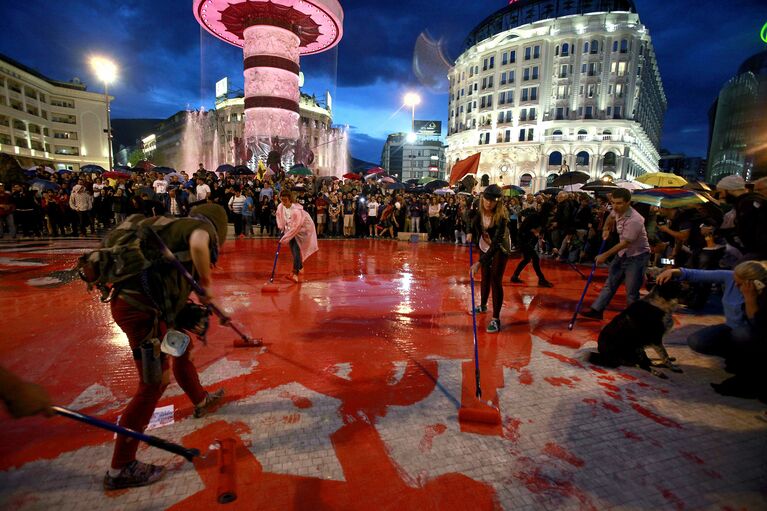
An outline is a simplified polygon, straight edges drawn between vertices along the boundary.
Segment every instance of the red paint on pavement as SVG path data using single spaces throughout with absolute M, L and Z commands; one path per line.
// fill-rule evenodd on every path
M 502 437 L 512 442 L 516 442 L 519 440 L 520 434 L 519 428 L 521 424 L 521 420 L 510 417 L 506 417 L 503 422 L 503 432 Z
M 659 488 L 663 496 L 673 507 L 677 511 L 683 511 L 686 506 L 684 502 L 675 494 L 671 490 L 663 488 Z
M 633 432 L 628 430 L 621 430 L 624 434 L 625 438 L 629 439 L 633 441 L 640 442 L 644 440 L 640 437 L 640 436 Z
M 682 456 L 686 459 L 696 464 L 700 465 L 704 465 L 705 461 L 694 453 L 683 451 L 679 451 Z
M 431 451 L 433 439 L 437 436 L 443 434 L 447 429 L 444 424 L 439 423 L 432 425 L 426 427 L 424 435 L 419 445 L 420 451 L 425 453 Z
M 620 392 L 620 387 L 608 383 L 602 382 L 598 382 L 598 386 L 599 385 L 613 392 Z
M 571 379 L 563 377 L 547 377 L 543 379 L 551 385 L 558 387 L 562 386 L 566 386 L 572 388 L 576 387 L 574 383 Z
M 604 402 L 602 402 L 602 406 L 606 409 L 615 413 L 620 413 L 621 409 L 618 407 L 612 404 Z
M 578 360 L 556 353 L 548 351 L 543 351 L 542 354 L 556 359 L 573 366 L 583 368 L 583 366 Z
M 558 444 L 550 442 L 546 444 L 543 452 L 549 455 L 562 460 L 578 468 L 582 467 L 585 463 L 583 460 L 574 455 Z
M 519 374 L 518 380 L 520 384 L 527 385 L 531 385 L 533 382 L 533 377 L 529 370 L 525 369 L 522 369 Z
M 682 429 L 681 425 L 673 420 L 659 415 L 645 408 L 637 403 L 632 403 L 632 408 L 644 416 L 666 427 Z

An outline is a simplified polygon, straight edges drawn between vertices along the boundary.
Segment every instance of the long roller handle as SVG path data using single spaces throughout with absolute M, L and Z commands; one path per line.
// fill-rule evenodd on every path
M 588 289 L 593 278 L 596 268 L 597 264 L 595 259 L 593 264 L 589 275 L 583 291 L 579 301 L 577 305 L 573 316 L 568 326 L 568 330 L 572 330 L 577 320 L 577 317 L 581 308 Z M 606 243 L 606 239 L 603 239 L 598 252 L 598 255 L 602 253 L 604 249 Z
M 480 382 L 480 370 L 478 360 L 478 340 L 476 318 L 475 295 L 475 289 L 473 271 L 472 273 L 471 268 L 473 265 L 473 242 L 469 244 L 470 261 L 470 275 L 471 297 L 472 316 L 473 326 L 474 359 L 475 365 L 475 375 L 476 397 L 481 399 L 482 392 Z

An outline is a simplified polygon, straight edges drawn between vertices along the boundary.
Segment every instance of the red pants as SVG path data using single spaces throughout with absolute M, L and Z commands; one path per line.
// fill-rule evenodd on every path
M 141 377 L 142 373 L 141 360 L 134 360 L 139 378 L 138 388 L 130 402 L 123 412 L 119 422 L 121 426 L 141 432 L 145 430 L 158 403 L 169 382 L 169 373 L 171 364 L 175 379 L 194 405 L 202 402 L 206 396 L 206 392 L 200 383 L 196 369 L 190 359 L 191 343 L 182 357 L 172 357 L 162 354 L 162 364 L 163 374 L 162 383 L 157 385 L 149 385 L 143 382 Z M 126 334 L 132 349 L 138 348 L 151 332 L 154 324 L 153 313 L 139 310 L 118 298 L 110 302 L 112 315 L 115 321 Z M 118 434 L 112 461 L 112 468 L 118 469 L 135 460 L 138 447 L 138 441 Z M 161 323 L 161 334 L 165 333 L 165 325 Z

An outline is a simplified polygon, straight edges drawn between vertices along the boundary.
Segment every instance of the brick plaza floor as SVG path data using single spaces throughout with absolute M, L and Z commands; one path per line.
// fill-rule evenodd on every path
M 170 467 L 165 479 L 150 487 L 106 493 L 100 484 L 111 457 L 113 435 L 60 417 L 15 420 L 0 416 L 0 509 L 49 510 L 270 509 L 460 510 L 469 509 L 666 509 L 767 510 L 767 423 L 758 417 L 766 407 L 756 401 L 721 397 L 708 384 L 726 379 L 721 360 L 690 352 L 684 337 L 701 326 L 722 321 L 721 316 L 676 314 L 677 328 L 665 341 L 685 372 L 663 380 L 637 369 L 604 370 L 584 362 L 583 349 L 594 346 L 600 323 L 581 320 L 567 343 L 554 334 L 564 332 L 585 282 L 569 267 L 546 262 L 543 269 L 556 288 L 539 290 L 531 267 L 523 275 L 527 285 L 506 284 L 501 334 L 484 333 L 488 315 L 478 316 L 483 398 L 499 405 L 502 421 L 498 427 L 459 422 L 458 409 L 473 402 L 474 384 L 467 248 L 452 245 L 363 240 L 320 240 L 320 251 L 306 262 L 306 282 L 296 285 L 283 278 L 290 266 L 287 256 L 279 260 L 278 294 L 260 293 L 272 265 L 274 239 L 229 241 L 214 276 L 217 301 L 248 330 L 266 339 L 264 349 L 234 349 L 232 332 L 214 324 L 206 346 L 195 344 L 194 359 L 206 387 L 226 389 L 226 405 L 205 419 L 193 419 L 192 406 L 175 383 L 170 386 L 159 406 L 173 406 L 173 422 L 148 432 L 205 452 L 220 437 L 236 441 L 237 501 L 217 505 L 217 449 L 193 464 L 159 449 L 141 447 L 138 458 Z M 92 240 L 0 242 L 0 364 L 47 387 L 55 402 L 114 422 L 132 395 L 137 379 L 125 337 L 111 319 L 107 305 L 101 304 L 69 270 L 80 253 L 96 243 Z M 609 308 L 608 319 L 626 303 L 621 293 Z M 604 281 L 605 269 L 598 270 L 596 289 Z

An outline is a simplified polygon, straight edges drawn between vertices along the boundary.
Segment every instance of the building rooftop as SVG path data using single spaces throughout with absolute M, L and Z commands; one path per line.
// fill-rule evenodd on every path
M 0 54 L 0 61 L 3 61 L 23 71 L 49 83 L 56 86 L 76 90 L 83 91 L 87 91 L 87 86 L 78 79 L 80 78 L 73 78 L 73 80 L 68 82 L 60 81 L 52 79 L 29 67 L 1 53 Z
M 517 0 L 510 3 L 485 19 L 470 32 L 464 43 L 464 48 L 469 48 L 482 41 L 498 34 L 517 27 L 540 21 L 571 15 L 580 15 L 589 13 L 618 11 L 623 12 L 637 12 L 634 2 L 630 0 Z

